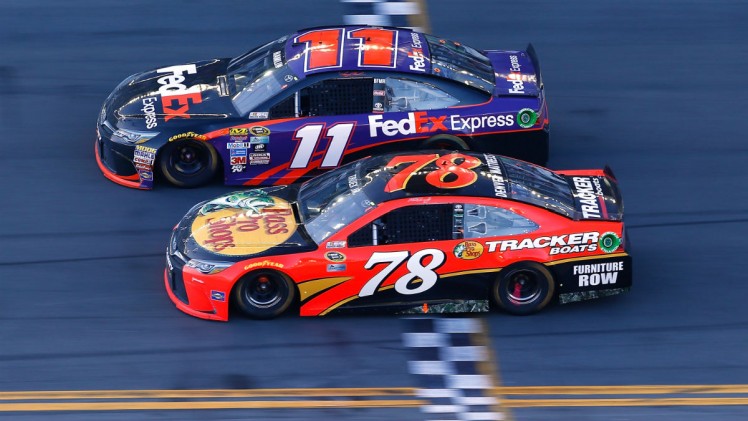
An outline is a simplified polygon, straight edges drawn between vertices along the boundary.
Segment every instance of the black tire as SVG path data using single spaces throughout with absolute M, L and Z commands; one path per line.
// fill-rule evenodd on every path
M 517 315 L 526 315 L 538 312 L 546 306 L 553 296 L 555 291 L 555 285 L 552 274 L 542 265 L 531 262 L 524 262 L 509 266 L 501 271 L 492 288 L 492 297 L 495 303 L 507 312 Z
M 200 186 L 212 180 L 215 175 L 220 162 L 220 158 L 214 148 L 208 143 L 191 139 L 168 143 L 159 152 L 159 166 L 164 177 L 175 186 L 188 188 Z
M 235 302 L 244 313 L 251 317 L 261 319 L 268 319 L 276 317 L 283 313 L 294 302 L 297 293 L 296 288 L 292 281 L 279 272 L 267 270 L 253 272 L 244 276 L 237 284 L 233 292 Z
M 441 134 L 430 137 L 422 142 L 421 149 L 434 149 L 457 150 L 465 151 L 470 149 L 466 142 L 462 139 L 451 135 Z

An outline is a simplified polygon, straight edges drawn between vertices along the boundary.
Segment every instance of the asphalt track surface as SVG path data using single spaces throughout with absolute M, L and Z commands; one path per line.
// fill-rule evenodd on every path
M 111 183 L 100 174 L 93 159 L 94 124 L 102 102 L 119 81 L 136 71 L 211 57 L 232 56 L 297 28 L 341 22 L 342 6 L 336 1 L 296 1 L 150 2 L 10 0 L 0 3 L 0 129 L 3 139 L 0 169 L 3 226 L 0 238 L 0 420 L 59 420 L 424 419 L 412 397 L 413 378 L 407 372 L 408 351 L 401 345 L 402 321 L 392 315 L 346 316 L 314 319 L 291 316 L 265 323 L 236 317 L 226 324 L 196 320 L 174 309 L 162 287 L 163 251 L 171 227 L 193 203 L 231 188 L 217 185 L 193 191 L 162 186 L 151 192 L 134 191 Z M 748 59 L 748 4 L 743 1 L 519 1 L 431 1 L 429 7 L 432 32 L 482 48 L 520 48 L 532 40 L 541 58 L 552 117 L 551 168 L 613 167 L 623 190 L 635 266 L 634 288 L 630 294 L 596 301 L 551 307 L 541 314 L 523 318 L 494 313 L 484 317 L 505 401 L 514 420 L 745 420 L 748 416 L 746 393 L 748 381 L 748 295 L 746 245 L 748 222 L 746 119 Z M 259 389 L 261 405 L 242 398 L 244 408 L 175 410 L 157 402 L 175 402 L 172 407 L 196 408 L 201 401 L 230 401 L 232 390 Z M 84 402 L 95 405 L 103 400 L 79 391 L 103 391 L 104 401 L 125 407 L 134 400 L 155 407 L 138 410 L 81 411 Z M 63 401 L 78 410 L 35 411 Z M 72 391 L 68 397 L 40 395 L 40 391 Z M 393 403 L 371 404 L 370 399 L 404 399 Z M 8 413 L 8 404 L 28 405 Z M 670 385 L 674 388 L 643 388 L 647 385 Z M 577 404 L 557 400 L 572 397 Z

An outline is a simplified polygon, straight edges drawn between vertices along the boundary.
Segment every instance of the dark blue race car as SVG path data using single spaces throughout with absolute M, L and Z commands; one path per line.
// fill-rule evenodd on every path
M 208 183 L 222 168 L 225 184 L 242 185 L 285 184 L 302 180 L 351 160 L 370 154 L 407 149 L 442 148 L 500 153 L 544 165 L 548 158 L 549 119 L 538 62 L 531 45 L 524 51 L 487 50 L 480 51 L 457 42 L 401 28 L 360 26 L 313 27 L 282 37 L 234 59 L 216 59 L 161 68 L 129 76 L 106 98 L 97 125 L 96 159 L 105 176 L 118 184 L 144 189 L 153 188 L 154 173 L 179 186 L 190 187 Z

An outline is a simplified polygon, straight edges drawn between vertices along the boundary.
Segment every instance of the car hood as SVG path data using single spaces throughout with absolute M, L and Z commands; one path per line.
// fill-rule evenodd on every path
M 201 259 L 237 261 L 255 257 L 295 253 L 313 250 L 317 247 L 299 222 L 295 203 L 298 193 L 298 186 L 275 186 L 232 192 L 200 203 L 193 207 L 176 227 L 173 234 L 171 248 L 179 251 L 190 259 Z
M 110 95 L 105 103 L 103 112 L 109 122 L 127 123 L 128 128 L 158 131 L 164 128 L 178 127 L 200 119 L 221 119 L 237 116 L 236 111 L 231 102 L 225 78 L 228 60 L 223 59 L 210 60 L 166 67 L 135 74 L 124 80 Z

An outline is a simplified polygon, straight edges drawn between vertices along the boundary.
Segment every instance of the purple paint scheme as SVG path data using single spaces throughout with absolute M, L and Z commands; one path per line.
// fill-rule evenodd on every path
M 97 161 L 105 176 L 121 185 L 150 190 L 155 179 L 162 177 L 175 184 L 188 187 L 207 183 L 222 166 L 225 184 L 254 185 L 283 184 L 303 180 L 355 158 L 378 153 L 428 148 L 466 149 L 503 154 L 542 164 L 548 160 L 549 118 L 537 59 L 531 45 L 526 51 L 479 50 L 451 41 L 406 29 L 360 26 L 310 28 L 278 39 L 234 59 L 218 59 L 171 66 L 132 75 L 120 84 L 105 101 L 98 120 Z

